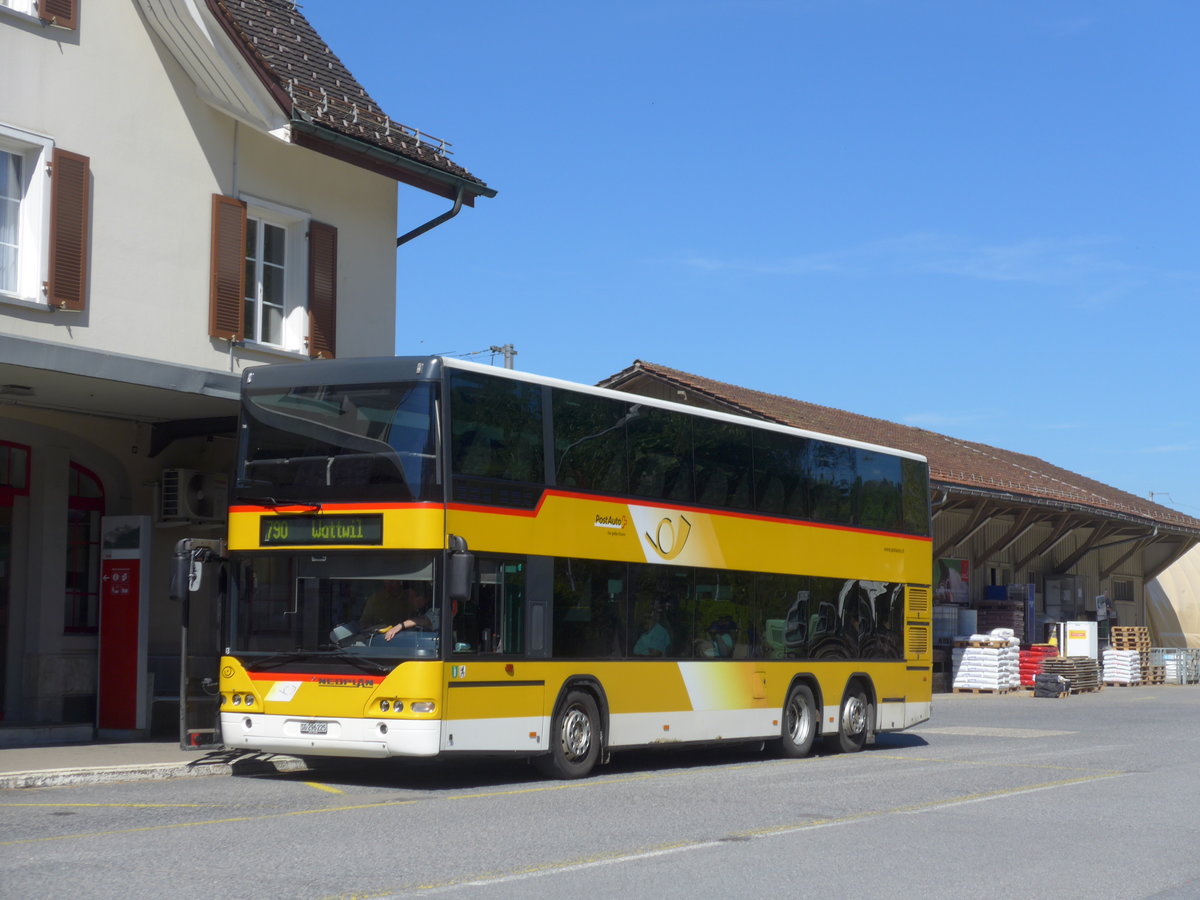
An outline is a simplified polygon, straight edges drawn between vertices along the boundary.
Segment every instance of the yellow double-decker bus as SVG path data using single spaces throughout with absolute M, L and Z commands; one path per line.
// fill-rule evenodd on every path
M 658 745 L 767 740 L 785 756 L 804 757 L 819 736 L 854 752 L 880 732 L 902 729 L 928 719 L 931 699 L 931 560 L 927 463 L 913 454 L 658 400 L 437 357 L 398 357 L 293 364 L 250 369 L 244 374 L 237 460 L 229 519 L 229 607 L 220 683 L 222 740 L 227 746 L 298 755 L 426 757 L 455 754 L 524 754 L 552 777 L 583 777 L 614 751 Z

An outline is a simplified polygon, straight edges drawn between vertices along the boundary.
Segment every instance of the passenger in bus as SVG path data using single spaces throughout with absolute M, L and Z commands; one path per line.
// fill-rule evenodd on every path
M 635 643 L 633 651 L 634 656 L 661 657 L 666 656 L 670 646 L 670 633 L 662 621 L 662 614 L 661 609 L 656 603 L 641 621 L 642 632 Z

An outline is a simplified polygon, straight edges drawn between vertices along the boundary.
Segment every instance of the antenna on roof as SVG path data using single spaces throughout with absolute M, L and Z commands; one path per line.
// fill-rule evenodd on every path
M 501 346 L 494 345 L 486 349 L 468 352 L 437 354 L 435 355 L 444 355 L 453 356 L 459 358 L 466 358 L 490 353 L 493 357 L 493 363 L 496 354 L 503 354 L 504 358 L 504 367 L 508 369 L 515 369 L 514 361 L 517 353 L 513 344 L 509 343 Z
M 1175 503 L 1169 492 L 1156 492 L 1150 491 L 1148 493 L 1148 497 L 1151 502 L 1156 502 L 1155 498 L 1160 496 L 1165 498 L 1172 503 Z

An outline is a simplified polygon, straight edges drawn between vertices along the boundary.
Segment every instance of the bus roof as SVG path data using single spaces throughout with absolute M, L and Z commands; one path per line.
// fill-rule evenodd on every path
M 927 459 L 920 454 L 824 433 L 815 432 L 751 417 L 705 409 L 700 407 L 503 368 L 442 356 L 395 356 L 333 359 L 252 367 L 243 372 L 243 388 L 277 388 L 324 384 L 386 383 L 396 381 L 439 380 L 444 368 L 475 372 L 538 385 L 567 389 L 581 393 L 629 402 L 633 398 L 644 405 L 781 433 L 821 440 L 923 462 Z

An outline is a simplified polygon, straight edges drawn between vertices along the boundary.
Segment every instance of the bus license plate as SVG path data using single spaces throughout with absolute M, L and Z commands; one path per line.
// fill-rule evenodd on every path
M 308 735 L 326 735 L 328 732 L 328 722 L 300 722 L 300 733 Z

